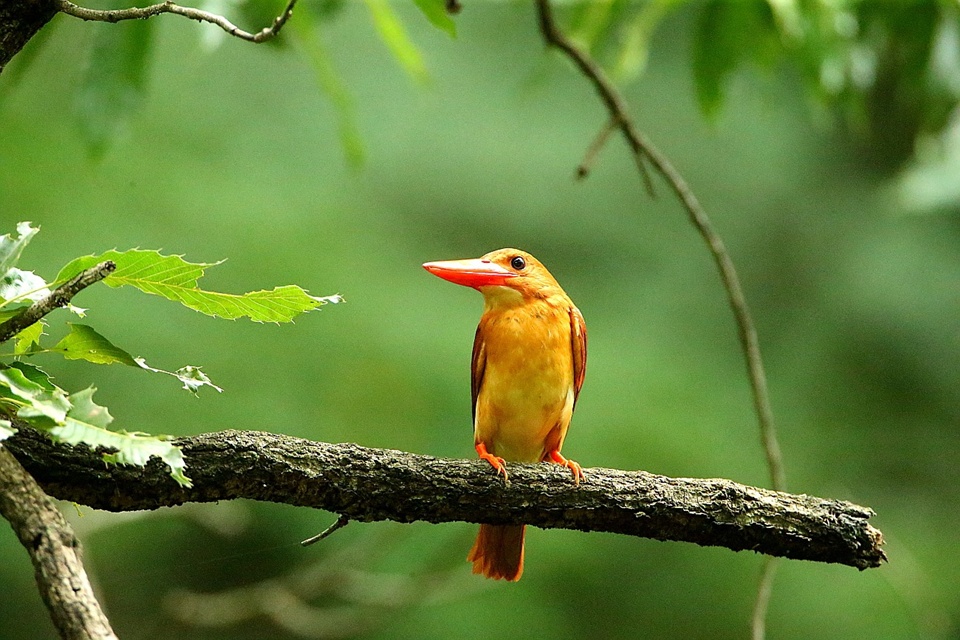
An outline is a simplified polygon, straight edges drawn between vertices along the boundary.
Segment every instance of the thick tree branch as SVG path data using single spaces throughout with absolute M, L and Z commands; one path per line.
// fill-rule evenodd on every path
M 17 54 L 36 33 L 49 22 L 58 11 L 52 0 L 1 0 L 0 5 L 0 73 L 13 56 Z
M 596 468 L 587 470 L 586 480 L 576 488 L 565 470 L 550 464 L 512 464 L 509 488 L 483 462 L 440 458 L 346 444 L 327 444 L 263 432 L 226 431 L 179 439 L 195 486 L 185 490 L 174 483 L 158 460 L 151 461 L 146 470 L 130 467 L 105 467 L 100 457 L 86 448 L 54 444 L 32 429 L 19 424 L 21 432 L 4 442 L 50 495 L 100 509 L 124 511 L 242 498 L 321 508 L 357 521 L 523 523 L 541 527 L 607 532 L 724 547 L 798 559 L 844 564 L 863 569 L 878 566 L 885 559 L 882 533 L 867 523 L 873 511 L 850 503 L 760 489 L 721 479 L 676 479 L 643 472 Z
M 211 23 L 221 28 L 230 35 L 255 43 L 262 43 L 276 36 L 291 16 L 297 0 L 289 0 L 283 12 L 276 18 L 271 26 L 262 29 L 256 33 L 247 32 L 236 26 L 223 16 L 195 8 L 178 5 L 170 1 L 163 2 L 144 7 L 134 7 L 116 10 L 99 10 L 82 7 L 66 0 L 54 0 L 59 11 L 84 20 L 108 22 L 113 23 L 126 20 L 146 19 L 165 13 L 180 15 L 197 21 Z
M 74 296 L 87 287 L 100 281 L 116 270 L 116 264 L 112 261 L 104 261 L 82 272 L 67 282 L 53 290 L 50 294 L 35 302 L 30 306 L 0 325 L 0 344 L 8 340 L 24 329 L 35 323 L 54 310 L 67 306 Z
M 12 454 L 0 444 L 0 515 L 7 519 L 20 541 L 27 550 L 34 565 L 36 579 L 41 596 L 61 637 L 65 639 L 87 639 L 108 640 L 116 637 L 94 594 L 80 559 L 79 542 L 53 500 L 48 497 Z

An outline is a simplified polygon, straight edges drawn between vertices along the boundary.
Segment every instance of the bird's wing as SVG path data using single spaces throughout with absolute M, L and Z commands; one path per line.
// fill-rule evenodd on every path
M 472 400 L 471 407 L 473 420 L 476 421 L 476 411 L 477 401 L 485 370 L 486 362 L 486 351 L 484 339 L 484 322 L 482 318 L 480 324 L 478 325 L 473 346 L 471 368 L 471 384 Z
M 569 310 L 574 386 L 574 406 L 584 381 L 587 355 L 587 331 L 583 316 L 576 307 L 571 306 Z M 476 344 L 474 351 L 476 361 Z

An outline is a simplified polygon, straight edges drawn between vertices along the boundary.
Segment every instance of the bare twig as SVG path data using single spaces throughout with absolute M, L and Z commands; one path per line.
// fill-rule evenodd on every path
M 307 539 L 303 540 L 300 544 L 305 547 L 324 539 L 336 531 L 346 526 L 349 522 L 349 520 L 346 516 L 340 515 L 338 519 L 331 525 L 319 533 Z
M 766 628 L 765 624 L 767 611 L 772 593 L 774 580 L 778 562 L 777 558 L 768 556 L 764 558 L 751 620 L 751 640 L 764 640 L 766 636 Z
M 53 501 L 5 447 L 0 444 L 0 514 L 8 521 L 33 562 L 37 584 L 41 595 L 61 638 L 110 640 L 116 637 L 94 594 L 80 559 L 79 542 Z
M 116 269 L 116 264 L 112 261 L 104 261 L 82 272 L 69 281 L 58 287 L 45 297 L 36 301 L 30 306 L 0 325 L 0 343 L 5 342 L 24 329 L 35 323 L 51 312 L 59 308 L 65 307 L 75 295 L 87 287 L 105 278 Z
M 576 172 L 577 179 L 583 179 L 587 177 L 600 151 L 606 143 L 610 136 L 618 128 L 616 119 L 612 118 L 608 120 L 587 149 L 581 162 L 578 166 Z
M 210 23 L 218 26 L 230 35 L 250 42 L 261 43 L 271 39 L 277 35 L 291 16 L 297 0 L 289 0 L 283 12 L 273 21 L 272 25 L 254 33 L 247 32 L 232 24 L 226 17 L 195 8 L 181 6 L 169 1 L 155 4 L 145 7 L 137 7 L 115 10 L 99 10 L 82 7 L 67 0 L 54 0 L 59 11 L 84 20 L 116 23 L 125 20 L 145 19 L 164 13 L 177 14 L 197 21 Z
M 85 447 L 56 444 L 15 418 L 18 433 L 4 442 L 51 496 L 114 512 L 242 498 L 321 508 L 357 521 L 440 522 L 460 521 L 499 524 L 530 524 L 538 527 L 611 532 L 663 540 L 684 541 L 791 558 L 846 564 L 863 569 L 878 566 L 884 559 L 881 533 L 867 523 L 873 511 L 850 503 L 751 487 L 721 479 L 671 478 L 642 472 L 592 468 L 578 487 L 554 464 L 511 464 L 513 483 L 507 488 L 483 461 L 439 458 L 348 444 L 328 444 L 264 432 L 227 431 L 179 439 L 195 487 L 187 490 L 171 482 L 165 466 L 155 459 L 145 469 L 123 466 L 104 467 L 100 456 Z

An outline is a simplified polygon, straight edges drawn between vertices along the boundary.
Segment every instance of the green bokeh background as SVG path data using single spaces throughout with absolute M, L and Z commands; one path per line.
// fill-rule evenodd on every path
M 7 233 L 22 219 L 42 226 L 20 265 L 51 279 L 70 258 L 114 248 L 158 248 L 197 261 L 227 260 L 203 280 L 207 288 L 237 292 L 296 282 L 317 295 L 340 293 L 348 299 L 282 327 L 215 320 L 136 292 L 95 287 L 77 298 L 101 334 L 158 367 L 198 364 L 226 391 L 192 398 L 169 379 L 132 370 L 37 358 L 67 390 L 94 384 L 121 428 L 179 435 L 236 427 L 452 457 L 471 457 L 468 361 L 481 298 L 423 273 L 422 261 L 476 256 L 502 246 L 522 246 L 545 262 L 585 314 L 590 332 L 589 372 L 564 452 L 584 464 L 768 484 L 734 323 L 709 255 L 665 185 L 650 199 L 619 140 L 608 145 L 588 181 L 574 182 L 572 171 L 606 116 L 586 81 L 544 50 L 530 6 L 466 3 L 455 41 L 429 25 L 412 6 L 397 5 L 430 70 L 426 87 L 410 81 L 376 37 L 364 6 L 349 4 L 325 30 L 327 46 L 353 97 L 368 160 L 357 172 L 344 162 L 333 111 L 299 52 L 226 41 L 211 51 L 197 37 L 206 28 L 172 16 L 158 17 L 147 102 L 100 161 L 90 160 L 70 111 L 88 45 L 103 28 L 58 16 L 44 48 L 21 77 L 0 76 L 0 227 Z M 697 109 L 690 72 L 690 14 L 681 11 L 658 30 L 646 75 L 625 91 L 640 125 L 674 160 L 713 217 L 738 265 L 760 334 L 791 490 L 870 505 L 892 562 L 871 571 L 801 562 L 781 562 L 768 616 L 770 638 L 960 638 L 958 301 L 960 297 L 960 203 L 947 197 L 959 174 L 914 166 L 897 175 L 875 173 L 856 141 L 820 119 L 789 69 L 733 77 L 721 114 L 709 124 Z M 332 514 L 276 505 L 239 502 L 118 515 L 63 504 L 83 541 L 88 569 L 121 638 L 745 638 L 761 560 L 758 555 L 610 535 L 532 529 L 528 535 L 526 574 L 516 585 L 472 577 L 464 560 L 474 525 L 354 524 L 309 550 L 296 543 L 333 522 Z M 0 527 L 0 638 L 47 639 L 55 635 L 33 583 L 31 564 L 8 527 Z

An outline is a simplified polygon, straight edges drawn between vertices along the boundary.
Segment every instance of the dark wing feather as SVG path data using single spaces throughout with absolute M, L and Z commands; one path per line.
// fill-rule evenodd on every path
M 478 325 L 473 346 L 471 368 L 471 386 L 472 400 L 471 407 L 473 419 L 475 423 L 477 402 L 484 374 L 486 362 L 486 351 L 483 337 L 483 331 L 484 321 L 482 317 L 479 325 Z
M 587 355 L 587 331 L 583 316 L 576 307 L 571 306 L 569 310 L 574 386 L 574 407 L 584 381 Z

